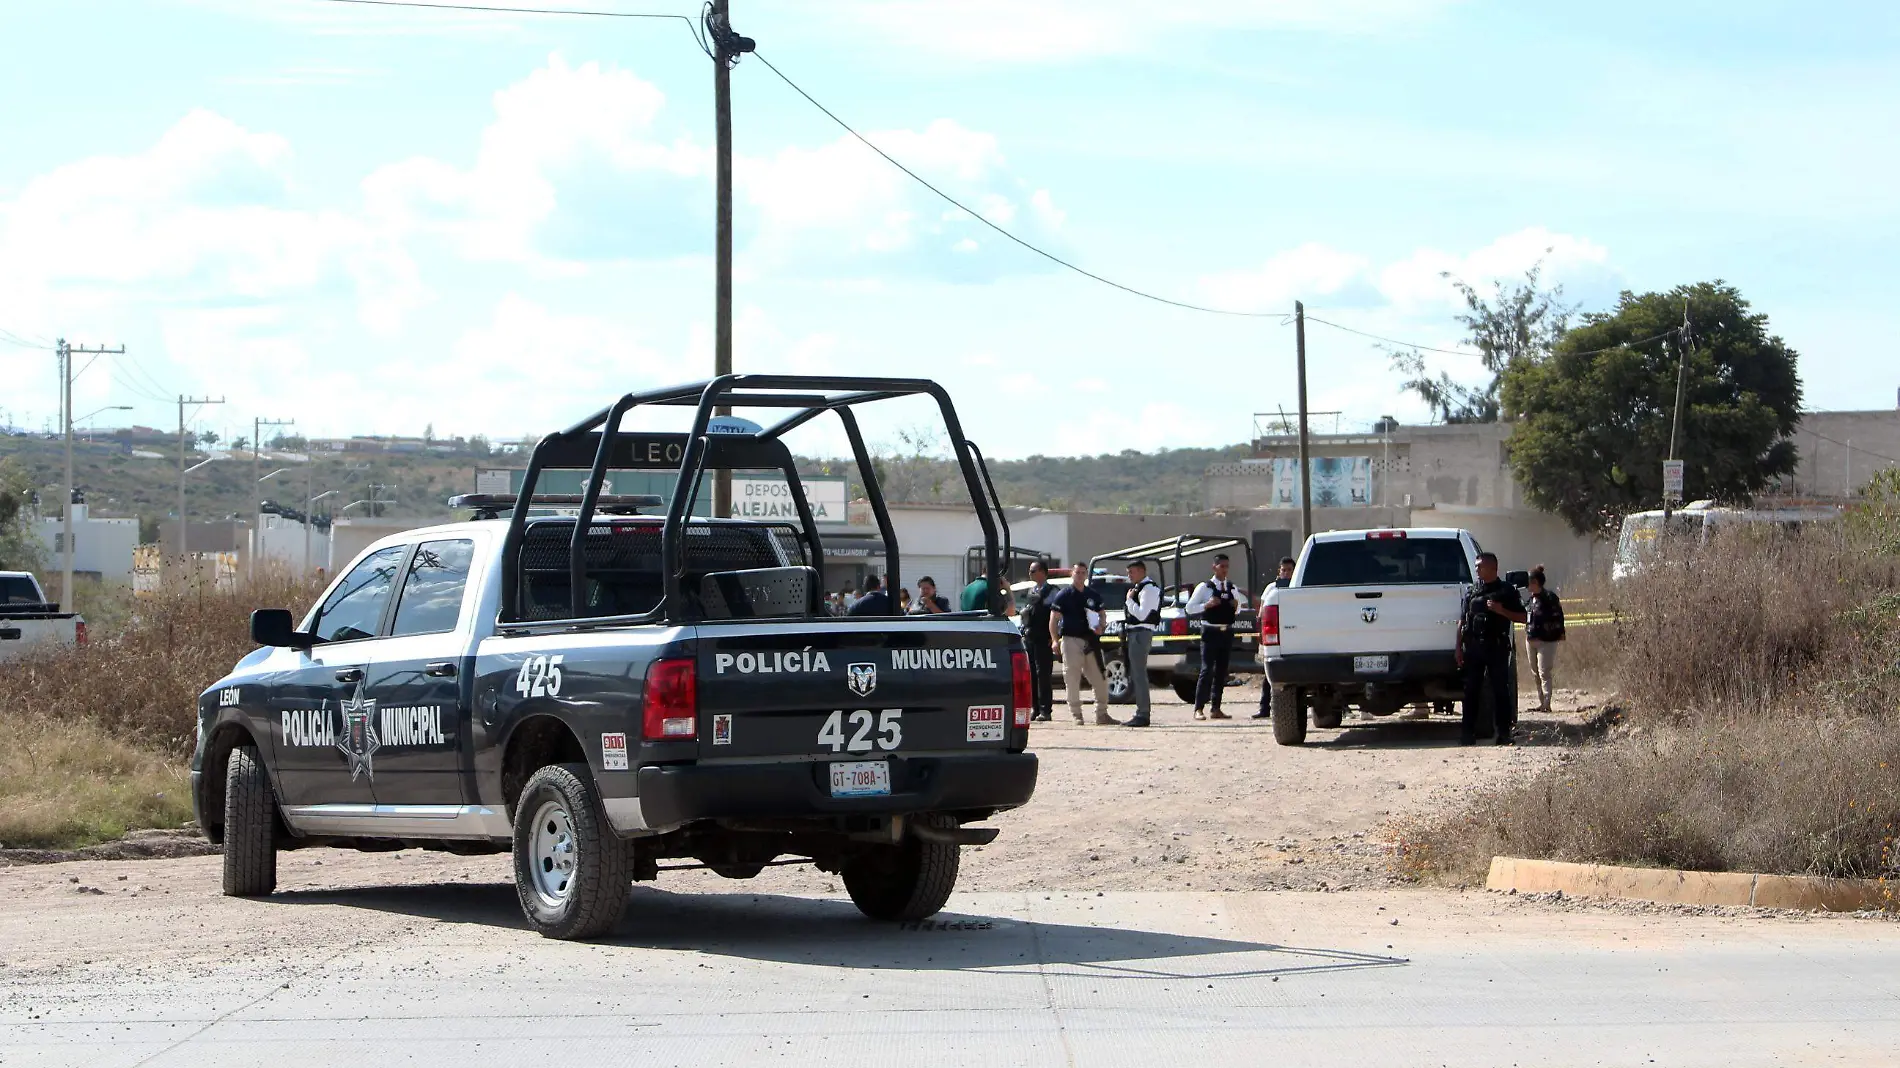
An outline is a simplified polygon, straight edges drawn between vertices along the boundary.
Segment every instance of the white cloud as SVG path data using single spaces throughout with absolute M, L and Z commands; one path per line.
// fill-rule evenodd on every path
M 1378 290 L 1394 304 L 1406 308 L 1432 309 L 1463 306 L 1450 280 L 1459 279 L 1485 292 L 1494 282 L 1519 278 L 1530 268 L 1542 262 L 1544 284 L 1593 283 L 1609 273 L 1609 250 L 1590 239 L 1551 231 L 1542 227 L 1531 227 L 1506 235 L 1463 256 L 1434 249 L 1420 249 L 1404 260 L 1385 266 L 1377 275 Z
M 1313 300 L 1364 287 L 1370 262 L 1367 258 L 1317 243 L 1308 243 L 1270 257 L 1260 268 L 1207 276 L 1200 283 L 1208 301 L 1222 308 L 1250 311 L 1285 310 L 1290 314 L 1294 300 Z

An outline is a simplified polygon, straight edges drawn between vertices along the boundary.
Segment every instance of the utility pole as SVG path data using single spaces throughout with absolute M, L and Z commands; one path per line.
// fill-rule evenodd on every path
M 61 596 L 68 611 L 75 610 L 76 600 L 74 589 L 74 479 L 73 382 L 76 377 L 72 363 L 73 354 L 105 355 L 125 353 L 122 345 L 115 348 L 72 346 L 62 337 L 56 340 L 56 352 L 61 374 L 61 403 L 64 432 L 64 492 L 62 546 L 62 577 Z
M 261 426 L 266 425 L 277 427 L 294 425 L 295 419 L 286 420 L 268 419 L 254 416 L 254 428 L 251 441 L 253 449 L 253 490 L 260 482 L 259 475 L 261 456 Z M 253 513 L 256 517 L 253 529 L 250 550 L 247 554 L 247 581 L 254 582 L 256 558 L 261 550 L 261 539 L 262 517 L 261 508 L 256 508 L 254 503 Z
M 186 511 L 186 481 L 188 442 L 186 434 L 185 405 L 225 404 L 224 398 L 195 398 L 179 395 L 177 399 L 180 452 L 179 458 L 178 509 L 179 535 L 179 551 L 181 559 L 188 554 L 188 523 Z
M 1679 353 L 1678 375 L 1668 457 L 1671 462 L 1678 459 L 1677 449 L 1682 418 L 1686 377 L 1686 363 L 1690 352 L 1692 339 L 1688 302 L 1685 298 L 1684 315 L 1677 342 Z M 1667 534 L 1672 511 L 1671 505 L 1674 497 L 1665 486 L 1664 499 L 1664 517 L 1663 530 Z
M 1306 352 L 1303 303 L 1296 300 L 1295 309 L 1299 418 L 1298 439 L 1301 497 L 1303 542 L 1313 534 L 1310 476 L 1308 401 L 1306 363 Z
M 755 42 L 731 30 L 728 0 L 710 0 L 705 17 L 706 37 L 713 46 L 716 136 L 716 213 L 715 376 L 732 374 L 732 127 L 730 73 L 742 54 L 755 50 Z M 714 516 L 729 517 L 731 513 L 731 487 L 729 470 L 715 470 Z M 716 414 L 729 416 L 731 408 L 720 405 Z

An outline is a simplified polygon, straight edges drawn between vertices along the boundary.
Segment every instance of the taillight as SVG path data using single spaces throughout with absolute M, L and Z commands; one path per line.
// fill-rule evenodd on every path
M 1271 646 L 1276 646 L 1280 644 L 1280 619 L 1279 608 L 1277 604 L 1269 604 L 1264 607 L 1260 619 L 1260 626 L 1261 644 Z
M 643 702 L 643 737 L 649 741 L 687 739 L 696 736 L 696 667 L 693 658 L 657 660 L 649 667 L 646 678 Z
M 1014 725 L 1019 728 L 1029 727 L 1033 710 L 1033 690 L 1030 663 L 1026 652 L 1018 650 L 1011 653 L 1013 719 Z
M 1169 636 L 1179 636 L 1186 635 L 1189 630 L 1189 624 L 1186 616 L 1176 616 L 1169 621 L 1168 628 Z
M 1406 538 L 1405 530 L 1385 529 L 1368 531 L 1366 536 L 1367 540 L 1378 540 L 1397 539 L 1402 540 Z
M 88 636 L 86 623 L 83 621 L 77 621 L 75 627 L 76 643 L 82 646 L 87 644 Z

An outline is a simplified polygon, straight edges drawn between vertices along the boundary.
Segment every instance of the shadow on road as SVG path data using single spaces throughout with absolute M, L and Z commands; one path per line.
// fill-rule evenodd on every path
M 617 930 L 601 944 L 699 953 L 815 966 L 925 971 L 1042 965 L 1051 973 L 1107 979 L 1230 979 L 1405 966 L 1406 958 L 1320 948 L 1296 947 L 1157 931 L 1036 921 L 947 911 L 922 924 L 880 923 L 864 919 L 848 901 L 745 893 L 680 894 L 637 886 Z M 452 883 L 279 892 L 268 900 L 291 905 L 341 905 L 451 922 L 525 930 L 513 885 Z

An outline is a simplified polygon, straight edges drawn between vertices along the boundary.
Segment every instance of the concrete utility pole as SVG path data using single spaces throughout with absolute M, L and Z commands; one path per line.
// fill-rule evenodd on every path
M 252 437 L 253 457 L 253 486 L 263 481 L 258 474 L 261 467 L 261 426 L 268 425 L 276 427 L 294 425 L 295 419 L 280 420 L 254 417 L 254 428 Z M 256 507 L 255 501 L 253 512 L 256 518 L 253 528 L 252 544 L 247 555 L 247 581 L 254 582 L 256 558 L 261 548 L 257 542 L 261 534 L 262 520 L 261 509 Z
M 179 395 L 177 399 L 180 450 L 179 458 L 178 507 L 179 537 L 179 553 L 181 558 L 188 554 L 188 522 L 186 512 L 186 483 L 188 444 L 186 432 L 185 409 L 186 404 L 198 405 L 226 403 L 223 398 L 195 398 Z
M 754 41 L 731 31 L 728 0 L 710 0 L 705 17 L 706 36 L 713 48 L 716 134 L 716 220 L 715 377 L 732 373 L 732 128 L 730 72 L 743 53 L 754 51 Z M 714 515 L 722 518 L 731 516 L 731 486 L 729 470 L 715 470 Z M 731 415 L 730 406 L 719 406 L 717 415 Z
M 72 388 L 75 375 L 71 358 L 76 354 L 104 355 L 125 353 L 123 345 L 110 349 L 99 347 L 72 347 L 63 337 L 56 340 L 56 352 L 61 374 L 61 405 L 64 430 L 64 490 L 62 546 L 62 576 L 61 597 L 67 610 L 72 612 L 76 603 L 73 585 L 74 581 L 74 462 L 73 405 Z
M 1303 542 L 1313 534 L 1310 474 L 1309 433 L 1306 352 L 1303 303 L 1296 300 L 1295 309 L 1299 420 L 1298 439 L 1301 497 Z

